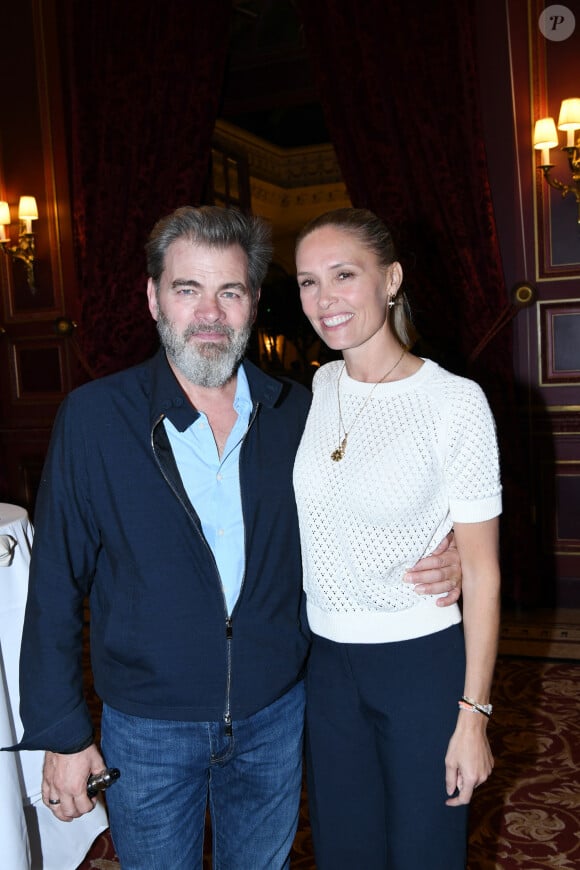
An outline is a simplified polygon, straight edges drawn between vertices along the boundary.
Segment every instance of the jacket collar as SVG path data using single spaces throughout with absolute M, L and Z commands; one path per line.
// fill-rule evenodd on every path
M 162 415 L 167 416 L 178 430 L 184 431 L 198 418 L 198 412 L 192 405 L 182 389 L 169 365 L 164 349 L 160 348 L 156 355 L 149 361 L 151 418 L 152 425 Z M 242 362 L 247 377 L 254 407 L 258 402 L 269 408 L 274 407 L 283 388 L 282 383 L 264 372 L 248 360 Z

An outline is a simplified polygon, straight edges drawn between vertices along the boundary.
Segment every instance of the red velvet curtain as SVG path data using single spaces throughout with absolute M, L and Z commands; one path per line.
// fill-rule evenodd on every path
M 464 0 L 435 0 L 414 10 L 404 0 L 366 0 L 360 3 L 345 3 L 341 0 L 299 0 L 305 33 L 331 135 L 353 205 L 370 207 L 395 228 L 420 333 L 444 354 L 453 351 L 465 358 L 507 302 L 494 222 L 480 118 L 471 3 Z M 499 342 L 508 344 L 505 333 Z
M 156 220 L 182 204 L 199 204 L 208 166 L 211 136 L 217 113 L 228 44 L 230 0 L 175 0 L 165 3 L 154 0 L 60 0 L 61 32 L 66 75 L 65 92 L 68 98 L 74 226 L 82 310 L 78 340 L 91 371 L 101 375 L 144 359 L 155 348 L 155 330 L 146 306 L 145 290 L 144 241 Z
M 480 113 L 473 3 L 469 0 L 435 0 L 412 8 L 406 0 L 367 0 L 347 3 L 342 0 L 297 0 L 329 130 L 353 205 L 372 208 L 394 229 L 413 313 L 422 340 L 418 349 L 447 367 L 477 379 L 486 390 L 496 417 L 502 454 L 505 504 L 504 567 L 506 596 L 522 603 L 533 602 L 538 592 L 529 527 L 521 518 L 527 494 L 524 465 L 521 459 L 519 425 L 515 411 L 511 332 L 509 325 L 498 334 L 470 368 L 466 359 L 508 303 L 495 225 Z

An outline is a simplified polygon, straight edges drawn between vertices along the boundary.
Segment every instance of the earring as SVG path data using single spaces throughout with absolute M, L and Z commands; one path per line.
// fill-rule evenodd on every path
M 389 297 L 388 306 L 389 309 L 391 309 L 395 306 L 395 302 L 394 297 Z

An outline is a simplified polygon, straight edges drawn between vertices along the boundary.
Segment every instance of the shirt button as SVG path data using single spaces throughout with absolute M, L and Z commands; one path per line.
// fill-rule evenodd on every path
M 223 529 L 219 529 L 218 532 L 218 536 L 220 536 L 220 537 L 224 535 L 224 531 Z
M 222 474 L 220 473 L 219 472 L 216 476 L 216 478 L 218 482 L 222 480 Z

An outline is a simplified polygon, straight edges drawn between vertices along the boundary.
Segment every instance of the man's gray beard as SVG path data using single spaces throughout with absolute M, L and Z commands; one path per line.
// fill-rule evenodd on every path
M 158 313 L 157 328 L 161 342 L 168 356 L 184 377 L 193 384 L 201 387 L 212 388 L 221 387 L 231 379 L 245 353 L 251 332 L 251 323 L 237 331 L 230 327 L 213 324 L 200 324 L 188 327 L 182 335 L 178 334 L 172 324 L 160 309 Z M 190 336 L 200 332 L 222 332 L 226 340 L 226 344 L 212 342 L 194 343 L 188 341 Z

